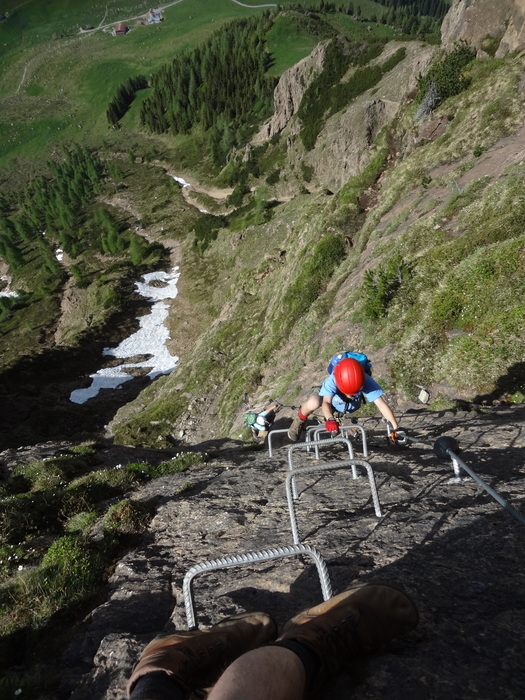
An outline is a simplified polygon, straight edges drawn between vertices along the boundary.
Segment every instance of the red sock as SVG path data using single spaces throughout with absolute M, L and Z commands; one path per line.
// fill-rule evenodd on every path
M 305 421 L 307 420 L 307 416 L 303 415 L 302 411 L 299 409 L 298 415 L 300 419 L 300 420 Z

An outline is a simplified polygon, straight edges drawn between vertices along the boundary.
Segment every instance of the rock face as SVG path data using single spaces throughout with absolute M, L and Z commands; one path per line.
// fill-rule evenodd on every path
M 374 156 L 376 152 L 372 146 L 378 134 L 395 116 L 400 108 L 405 97 L 416 85 L 417 76 L 425 72 L 435 52 L 435 48 L 418 42 L 389 42 L 384 51 L 373 63 L 385 63 L 399 48 L 404 48 L 407 56 L 383 77 L 373 89 L 365 92 L 352 101 L 347 107 L 328 119 L 318 137 L 314 149 L 305 153 L 301 140 L 297 135 L 289 141 L 288 157 L 298 171 L 305 165 L 312 168 L 318 180 L 331 189 L 338 189 L 351 177 L 364 168 Z
M 267 140 L 279 133 L 286 127 L 299 108 L 303 95 L 311 83 L 322 69 L 325 53 L 325 44 L 319 43 L 308 56 L 282 74 L 274 91 L 274 115 L 261 129 L 255 138 L 253 143 L 259 143 Z
M 334 595 L 357 582 L 380 581 L 401 587 L 415 599 L 420 611 L 420 625 L 405 638 L 387 644 L 383 651 L 362 659 L 349 659 L 348 674 L 333 679 L 318 698 L 365 700 L 424 698 L 439 700 L 468 697 L 514 699 L 524 696 L 523 640 L 525 636 L 525 583 L 522 564 L 525 528 L 488 495 L 474 478 L 456 479 L 450 460 L 442 461 L 431 449 L 436 437 L 445 434 L 459 440 L 462 461 L 515 507 L 525 512 L 525 407 L 498 407 L 489 412 L 433 412 L 423 408 L 406 412 L 401 421 L 411 435 L 423 441 L 406 450 L 392 451 L 384 441 L 384 424 L 375 418 L 359 419 L 368 434 L 369 462 L 374 472 L 382 517 L 375 515 L 370 482 L 364 470 L 353 480 L 346 444 L 327 441 L 318 454 L 295 448 L 292 453 L 293 467 L 332 466 L 330 471 L 300 475 L 297 480 L 299 496 L 294 511 L 300 540 L 316 549 L 327 563 L 329 579 Z M 158 479 L 134 495 L 139 500 L 161 495 L 162 502 L 141 544 L 131 551 L 116 566 L 106 598 L 71 636 L 72 643 L 61 662 L 62 698 L 73 700 L 122 700 L 127 677 L 145 644 L 159 633 L 187 629 L 183 576 L 196 564 L 228 556 L 292 545 L 292 530 L 285 489 L 290 447 L 278 432 L 272 441 L 273 455 L 229 441 L 201 445 L 200 449 L 216 449 L 216 457 L 205 468 Z M 281 625 L 295 613 L 323 600 L 317 568 L 309 557 L 290 556 L 270 561 L 206 571 L 193 578 L 193 608 L 198 626 L 205 627 L 237 611 L 269 610 Z M 287 428 L 291 419 L 280 416 L 273 429 Z M 362 459 L 362 444 L 356 443 L 357 457 Z
M 442 43 L 447 49 L 451 49 L 454 43 L 459 40 L 464 40 L 471 44 L 479 49 L 483 49 L 483 41 L 490 37 L 500 40 L 499 46 L 496 52 L 496 57 L 502 57 L 513 51 L 525 49 L 525 4 L 524 0 L 468 0 L 454 0 L 450 9 L 444 19 L 442 26 Z
M 281 77 L 274 93 L 274 114 L 253 140 L 253 144 L 262 143 L 283 130 L 288 137 L 288 158 L 299 172 L 303 166 L 311 167 L 319 181 L 330 188 L 338 188 L 368 163 L 373 154 L 371 147 L 380 130 L 389 123 L 398 111 L 405 95 L 415 88 L 417 77 L 425 71 L 435 52 L 435 48 L 418 42 L 389 42 L 381 56 L 371 63 L 387 61 L 402 46 L 406 52 L 406 58 L 383 78 L 371 91 L 367 91 L 351 102 L 348 107 L 328 119 L 312 150 L 305 153 L 299 134 L 301 123 L 291 119 L 297 112 L 306 89 L 322 69 L 325 52 L 325 43 L 317 45 L 310 55 L 284 73 Z

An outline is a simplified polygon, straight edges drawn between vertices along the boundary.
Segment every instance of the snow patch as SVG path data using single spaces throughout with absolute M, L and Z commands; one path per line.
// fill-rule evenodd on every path
M 0 297 L 18 297 L 18 293 L 15 291 L 11 290 L 10 285 L 10 280 L 5 276 L 0 276 L 0 281 L 7 283 L 3 290 L 0 291 Z
M 182 178 L 181 177 L 173 176 L 173 179 L 180 184 L 183 188 L 192 186 L 191 185 L 191 184 L 187 182 Z
M 138 293 L 153 304 L 150 313 L 139 318 L 140 329 L 124 340 L 115 348 L 105 348 L 102 355 L 125 359 L 140 355 L 149 355 L 148 359 L 134 363 L 125 363 L 116 367 L 100 369 L 95 375 L 90 375 L 93 381 L 90 387 L 73 391 L 69 397 L 72 402 L 81 404 L 96 396 L 101 389 L 116 389 L 134 377 L 123 370 L 130 368 L 149 368 L 147 375 L 151 380 L 162 374 L 169 374 L 175 367 L 179 358 L 170 354 L 165 344 L 171 335 L 164 324 L 170 308 L 163 300 L 174 299 L 177 295 L 177 283 L 180 276 L 178 265 L 170 272 L 161 271 L 145 274 L 140 281 L 135 283 Z

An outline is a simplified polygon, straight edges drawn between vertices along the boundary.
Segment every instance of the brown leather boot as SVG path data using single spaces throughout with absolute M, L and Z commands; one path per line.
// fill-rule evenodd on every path
M 344 670 L 350 658 L 378 649 L 393 638 L 405 634 L 417 625 L 419 616 L 414 603 L 402 592 L 390 586 L 382 584 L 365 584 L 346 591 L 296 616 L 286 624 L 283 633 L 276 642 L 295 640 L 310 649 L 320 659 L 322 672 L 336 673 Z
M 275 639 L 277 632 L 276 622 L 266 613 L 243 613 L 228 618 L 207 630 L 177 633 L 156 638 L 146 646 L 127 684 L 128 698 L 137 681 L 146 674 L 163 672 L 185 689 L 194 690 L 208 687 L 214 684 L 224 669 L 238 657 L 248 651 Z
M 304 432 L 306 420 L 301 419 L 298 414 L 294 419 L 289 429 L 287 434 L 289 439 L 293 442 L 297 442 Z

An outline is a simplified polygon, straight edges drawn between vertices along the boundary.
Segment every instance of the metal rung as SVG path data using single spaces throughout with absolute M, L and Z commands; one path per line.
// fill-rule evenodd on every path
M 356 459 L 351 461 L 336 462 L 328 464 L 305 467 L 300 468 L 290 471 L 286 478 L 286 491 L 289 511 L 292 531 L 293 540 L 296 545 L 300 543 L 297 524 L 294 501 L 298 498 L 294 495 L 295 487 L 295 476 L 299 474 L 304 474 L 320 472 L 349 467 L 355 468 L 355 465 L 363 466 L 368 473 L 376 517 L 382 517 L 373 471 L 369 463 L 363 460 Z
M 368 457 L 368 448 L 367 444 L 366 433 L 363 427 L 355 423 L 349 424 L 340 424 L 340 433 L 343 438 L 349 438 L 349 433 L 356 430 L 361 433 L 362 443 L 362 451 L 364 458 Z M 333 439 L 329 433 L 320 424 L 308 426 L 306 429 L 306 442 L 309 443 L 321 438 L 318 437 L 323 433 L 327 433 L 329 439 Z M 319 459 L 319 449 L 316 445 L 315 451 L 316 455 L 316 459 Z M 306 448 L 309 452 L 310 447 Z
M 332 442 L 340 438 L 335 437 L 335 439 L 326 429 L 321 427 L 316 429 L 312 434 L 314 439 L 310 439 L 310 443 L 315 444 L 315 453 L 316 459 L 320 460 L 319 449 L 319 445 L 327 441 Z M 342 439 L 349 440 L 348 434 L 341 430 L 340 434 Z M 349 456 L 353 458 L 353 445 L 349 451 Z M 353 470 L 353 478 L 357 478 L 357 474 Z M 324 438 L 319 437 L 324 433 L 328 436 Z
M 183 585 L 183 592 L 188 630 L 197 628 L 194 610 L 194 604 L 192 590 L 192 581 L 198 574 L 219 569 L 239 566 L 291 556 L 303 555 L 310 556 L 315 562 L 319 576 L 324 602 L 332 598 L 332 589 L 326 564 L 321 554 L 314 548 L 308 545 L 294 544 L 270 549 L 235 555 L 229 555 L 225 557 L 200 563 L 189 569 L 184 578 Z
M 273 436 L 276 434 L 283 433 L 287 433 L 289 429 L 277 429 L 273 430 L 274 429 L 270 430 L 267 437 L 268 443 L 268 452 L 270 457 L 273 457 L 272 442 Z
M 362 451 L 364 458 L 368 457 L 368 450 L 366 434 L 365 430 L 362 425 L 351 423 L 353 424 L 341 424 L 340 429 L 343 437 L 349 438 L 349 433 L 356 430 L 361 433 L 362 441 Z
M 298 449 L 306 448 L 308 451 L 312 446 L 316 446 L 316 458 L 319 459 L 318 446 L 329 446 L 335 443 L 343 443 L 347 445 L 350 459 L 354 458 L 353 448 L 349 439 L 341 437 L 337 437 L 326 440 L 310 440 L 300 443 L 296 443 L 289 448 L 288 453 L 289 470 L 293 471 L 293 452 Z M 296 501 L 298 497 L 295 483 L 295 479 L 292 479 L 293 496 Z M 357 479 L 357 473 L 354 466 L 352 468 L 352 474 L 354 479 Z

